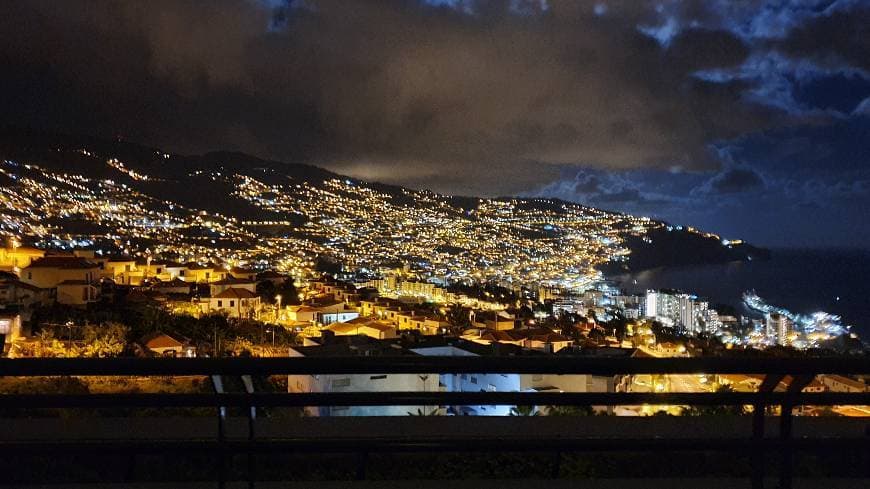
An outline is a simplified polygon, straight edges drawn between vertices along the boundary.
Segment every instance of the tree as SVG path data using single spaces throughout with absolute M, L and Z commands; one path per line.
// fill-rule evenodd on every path
M 234 356 L 241 356 L 244 354 L 250 355 L 253 350 L 253 342 L 246 338 L 240 337 L 235 338 L 225 342 L 225 350 L 232 352 Z
M 58 340 L 52 330 L 42 329 L 37 336 L 37 347 L 34 355 L 40 357 L 61 357 L 66 356 L 68 345 Z
M 591 416 L 595 415 L 595 411 L 591 406 L 585 405 L 580 406 L 568 405 L 561 405 L 555 406 L 556 405 L 547 407 L 547 415 L 552 416 Z
M 592 322 L 597 324 L 598 322 L 597 314 L 594 309 L 589 308 L 587 312 L 586 317 Z
M 518 405 L 511 408 L 510 412 L 510 416 L 539 416 L 540 412 L 538 411 L 536 406 L 530 405 Z
M 408 411 L 408 416 L 441 416 L 442 414 L 440 408 L 434 408 L 430 410 L 426 410 L 419 408 L 414 412 Z
M 261 298 L 263 302 L 271 304 L 275 302 L 275 297 L 277 293 L 275 284 L 268 280 L 267 280 L 256 283 L 256 292 Z
M 447 311 L 446 316 L 447 322 L 451 325 L 451 329 L 455 332 L 460 332 L 471 327 L 471 324 L 469 318 L 469 314 L 467 310 L 458 304 L 453 304 Z
M 693 406 L 683 409 L 682 415 L 692 416 L 723 415 L 741 415 L 746 414 L 744 407 L 741 405 L 732 406 L 724 405 L 717 405 L 713 406 Z M 734 392 L 732 387 L 727 384 L 722 384 L 717 387 L 715 392 L 720 393 L 729 393 Z

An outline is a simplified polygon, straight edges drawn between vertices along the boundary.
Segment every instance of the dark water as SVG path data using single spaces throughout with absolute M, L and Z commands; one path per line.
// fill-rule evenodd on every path
M 722 303 L 740 307 L 742 291 L 753 289 L 769 303 L 784 307 L 795 312 L 808 313 L 820 310 L 842 316 L 845 323 L 853 325 L 854 331 L 865 340 L 870 339 L 870 251 L 836 250 L 773 250 L 771 259 L 767 261 L 737 262 L 727 264 L 659 269 L 613 277 L 621 287 L 633 292 L 641 292 L 649 288 L 676 288 L 706 297 L 713 303 Z

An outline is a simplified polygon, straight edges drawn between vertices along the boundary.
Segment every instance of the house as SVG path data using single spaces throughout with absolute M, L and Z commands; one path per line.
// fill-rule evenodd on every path
M 10 248 L 0 248 L 0 270 L 15 271 L 28 267 L 34 260 L 41 258 L 45 255 L 44 251 L 39 249 L 21 246 L 14 246 Z
M 474 311 L 472 317 L 472 325 L 479 328 L 484 328 L 498 331 L 514 329 L 516 325 L 516 319 L 514 315 L 506 311 Z
M 183 343 L 166 334 L 156 334 L 143 340 L 146 347 L 149 351 L 161 356 L 180 356 L 183 350 Z
M 140 285 L 143 277 L 143 271 L 137 268 L 136 259 L 129 257 L 113 257 L 106 260 L 100 260 L 101 270 L 101 276 L 113 280 L 116 284 L 131 285 Z
M 240 267 L 234 267 L 229 270 L 229 277 L 236 279 L 252 282 L 256 282 L 258 274 L 256 270 L 242 268 Z
M 278 286 L 284 284 L 288 280 L 288 276 L 281 274 L 271 270 L 267 270 L 256 275 L 256 281 L 261 282 L 267 281 L 272 283 L 273 285 Z
M 159 282 L 152 285 L 152 290 L 164 294 L 190 294 L 191 290 L 191 284 L 179 279 L 177 276 L 171 280 Z
M 302 305 L 296 305 L 286 307 L 286 315 L 289 321 L 296 322 L 313 322 L 315 318 L 315 314 L 319 312 L 318 309 L 310 306 Z
M 215 281 L 209 282 L 210 295 L 215 296 L 230 288 L 236 288 L 245 289 L 253 293 L 256 293 L 256 289 L 257 283 L 252 280 L 236 278 L 230 275 L 223 279 Z
M 96 302 L 99 298 L 100 290 L 96 285 L 85 280 L 66 280 L 56 285 L 56 299 L 58 303 L 62 304 L 83 306 L 89 303 Z
M 33 286 L 45 289 L 54 289 L 56 300 L 61 304 L 82 305 L 98 300 L 100 290 L 98 286 L 99 265 L 80 256 L 61 255 L 59 256 L 46 256 L 33 261 L 29 266 L 21 271 L 21 280 Z
M 186 276 L 188 272 L 186 265 L 171 261 L 167 261 L 160 263 L 153 263 L 154 271 L 153 277 L 154 276 L 162 280 L 172 280 L 176 278 L 186 281 Z
M 201 265 L 197 263 L 190 262 L 184 265 L 184 268 L 180 270 L 179 277 L 188 282 L 202 283 L 206 283 L 218 281 L 225 279 L 229 273 L 225 268 L 219 267 L 212 264 Z
M 315 312 L 314 317 L 315 322 L 321 325 L 329 325 L 333 323 L 350 321 L 359 317 L 359 313 L 355 310 L 340 310 L 342 311 L 320 312 Z
M 364 335 L 376 339 L 388 339 L 397 337 L 395 326 L 389 323 L 369 318 L 357 318 L 352 320 L 344 322 L 338 322 L 331 324 L 323 329 L 333 332 L 336 336 L 357 335 Z
M 95 263 L 84 258 L 75 256 L 63 255 L 59 256 L 48 256 L 34 260 L 30 265 L 21 271 L 21 281 L 42 288 L 53 288 L 65 280 L 79 280 L 91 283 L 97 283 L 99 276 L 99 266 Z
M 819 379 L 828 391 L 835 392 L 847 392 L 858 393 L 867 391 L 867 386 L 862 382 L 851 378 L 840 375 L 820 375 Z
M 544 328 L 533 330 L 524 330 L 526 338 L 523 345 L 527 348 L 546 351 L 554 353 L 571 346 L 574 342 L 571 338 Z
M 406 330 L 410 329 L 419 331 L 426 335 L 433 335 L 438 334 L 450 326 L 450 324 L 436 317 L 429 315 L 417 314 L 413 311 L 408 312 L 393 314 L 393 320 L 400 330 Z
M 143 341 L 148 350 L 160 356 L 177 357 L 191 357 L 195 356 L 195 348 L 186 345 L 182 342 L 166 334 L 160 333 L 145 338 Z
M 247 289 L 239 288 L 229 288 L 218 294 L 209 298 L 209 312 L 214 313 L 226 313 L 229 317 L 238 318 L 255 318 L 259 312 L 260 306 L 260 297 Z
M 48 289 L 43 289 L 21 281 L 17 275 L 9 272 L 0 272 L 0 305 L 15 305 L 24 308 L 30 308 L 36 305 L 46 302 L 49 298 Z
M 493 343 L 508 344 L 521 347 L 525 344 L 525 336 L 517 330 L 504 330 L 478 329 L 471 329 L 463 332 L 461 338 L 468 341 L 485 345 L 489 345 Z

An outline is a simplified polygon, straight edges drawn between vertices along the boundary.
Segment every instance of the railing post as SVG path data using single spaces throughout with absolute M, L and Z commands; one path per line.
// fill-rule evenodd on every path
M 780 489 L 791 489 L 792 485 L 793 456 L 792 437 L 792 411 L 793 405 L 789 402 L 781 404 L 780 423 L 780 439 L 782 443 L 781 451 L 780 470 Z
M 358 455 L 356 476 L 356 480 L 365 480 L 368 460 L 368 451 L 361 451 Z
M 812 382 L 815 377 L 812 373 L 803 375 L 792 376 L 786 390 L 789 399 L 781 405 L 780 438 L 783 443 L 781 454 L 780 481 L 780 489 L 790 489 L 792 484 L 794 460 L 792 430 L 794 400 L 803 390 L 808 385 Z
M 766 404 L 758 403 L 753 405 L 752 430 L 752 437 L 754 441 L 753 448 L 751 452 L 752 486 L 753 489 L 763 489 L 764 485 L 764 449 L 763 449 L 765 425 L 765 414 Z
M 225 488 L 226 474 L 226 464 L 225 447 L 226 435 L 225 430 L 226 406 L 218 406 L 217 411 L 218 429 L 217 433 L 218 445 L 217 464 L 218 488 L 221 489 Z M 224 389 L 221 376 L 219 374 L 210 376 L 215 395 L 217 396 L 224 393 Z
M 766 402 L 758 402 L 753 405 L 753 440 L 755 441 L 751 455 L 752 475 L 752 485 L 753 489 L 763 489 L 765 473 L 764 469 L 765 457 L 766 452 L 763 447 L 765 439 L 765 411 L 768 405 Z M 762 396 L 773 391 L 777 386 L 784 376 L 778 375 L 766 375 L 758 389 L 758 395 Z
M 553 452 L 554 457 L 553 464 L 551 468 L 551 478 L 555 479 L 559 479 L 561 470 L 561 465 L 562 453 L 559 449 Z
M 252 446 L 255 439 L 255 430 L 256 408 L 253 404 L 254 385 L 250 375 L 243 375 L 241 378 L 244 385 L 245 389 L 251 400 L 248 406 L 248 441 Z M 256 477 L 256 468 L 254 454 L 253 450 L 249 450 L 247 456 L 247 463 L 248 485 L 250 489 L 254 488 Z

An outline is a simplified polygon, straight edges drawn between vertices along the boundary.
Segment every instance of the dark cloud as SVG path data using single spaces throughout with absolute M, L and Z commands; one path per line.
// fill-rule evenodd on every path
M 784 40 L 777 42 L 776 46 L 791 55 L 801 58 L 810 58 L 824 64 L 845 64 L 870 70 L 870 7 L 865 3 L 855 2 L 856 8 L 835 11 L 814 17 L 804 24 L 792 29 Z
M 744 61 L 750 52 L 749 46 L 735 35 L 727 31 L 703 29 L 688 29 L 681 32 L 671 40 L 667 52 L 675 61 L 686 73 L 713 68 L 724 68 L 738 65 Z
M 716 174 L 701 186 L 696 189 L 697 193 L 706 194 L 730 194 L 760 190 L 765 188 L 765 181 L 758 172 L 750 168 L 741 168 L 726 168 L 721 172 Z
M 33 0 L 0 4 L 0 122 L 105 136 L 118 136 L 180 152 L 239 150 L 270 158 L 311 163 L 364 178 L 459 194 L 551 196 L 690 224 L 744 237 L 742 228 L 769 242 L 785 239 L 769 229 L 770 218 L 805 227 L 805 242 L 870 240 L 866 217 L 859 210 L 868 204 L 870 120 L 870 8 L 860 0 L 815 1 L 501 0 L 386 0 L 359 2 L 340 0 L 216 0 L 205 2 L 174 0 Z
M 665 47 L 636 27 L 663 21 L 655 2 L 608 2 L 606 12 L 598 15 L 593 1 L 555 0 L 546 2 L 468 1 L 460 9 L 409 0 L 373 2 L 309 0 L 276 7 L 274 2 L 220 0 L 206 4 L 170 0 L 103 2 L 5 2 L 0 9 L 0 53 L 4 66 L 3 96 L 18 99 L 3 116 L 6 121 L 102 134 L 116 134 L 181 151 L 239 149 L 274 158 L 301 160 L 363 175 L 385 175 L 393 182 L 417 182 L 423 175 L 436 190 L 508 194 L 542 182 L 554 171 L 537 171 L 534 162 L 556 165 L 581 163 L 601 168 L 621 169 L 641 167 L 711 169 L 719 164 L 708 149 L 710 141 L 766 126 L 771 114 L 741 102 L 739 85 L 714 86 L 691 77 L 692 70 L 733 66 L 746 57 L 749 48 L 733 34 L 713 28 L 686 28 Z M 680 15 L 711 17 L 703 2 L 689 2 Z

